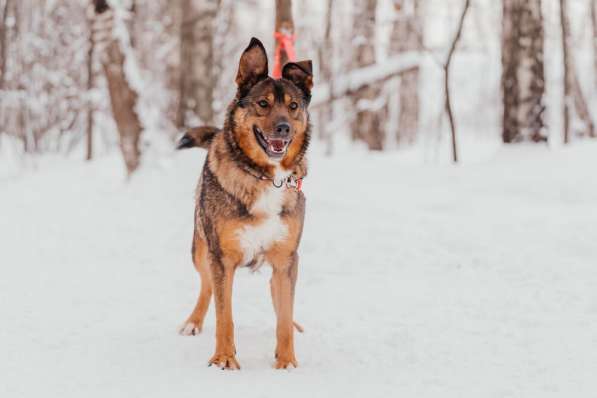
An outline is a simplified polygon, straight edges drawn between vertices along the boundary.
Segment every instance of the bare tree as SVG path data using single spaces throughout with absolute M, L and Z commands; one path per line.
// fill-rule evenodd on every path
M 93 156 L 93 131 L 94 111 L 94 107 L 91 96 L 94 85 L 94 80 L 93 59 L 95 44 L 93 28 L 93 15 L 90 11 L 88 16 L 89 36 L 88 40 L 87 63 L 86 65 L 87 69 L 87 99 L 86 122 L 86 160 L 91 160 Z
M 544 104 L 545 86 L 544 61 L 544 34 L 543 17 L 541 7 L 541 0 L 503 0 L 502 53 L 502 77 L 501 82 L 503 106 L 503 127 L 502 138 L 505 143 L 525 141 L 542 142 L 547 141 L 544 119 L 545 103 Z
M 125 62 L 134 62 L 126 57 L 132 57 L 131 52 L 126 53 L 127 45 L 130 51 L 130 43 L 124 42 L 125 38 L 116 36 L 113 32 L 113 25 L 115 17 L 106 0 L 93 0 L 96 24 L 100 25 L 93 29 L 98 34 L 102 35 L 106 41 L 102 46 L 101 60 L 106 77 L 111 103 L 112 113 L 118 129 L 120 141 L 120 146 L 129 176 L 139 167 L 141 154 L 139 146 L 141 136 L 143 129 L 137 110 L 137 105 L 139 96 L 138 88 L 133 87 L 132 78 L 125 69 Z
M 7 39 L 8 33 L 7 19 L 11 0 L 4 0 L 0 22 L 0 89 L 4 88 L 5 75 L 6 71 L 7 55 L 7 49 L 8 41 Z
M 570 33 L 569 22 L 566 13 L 566 5 L 564 1 L 560 0 L 560 19 L 562 34 L 563 65 L 564 73 L 563 83 L 564 83 L 563 114 L 563 122 L 564 134 L 563 132 L 564 143 L 569 143 L 570 128 L 571 94 L 572 91 L 571 86 L 571 79 L 570 72 L 571 74 L 570 61 Z
M 326 6 L 325 29 L 323 42 L 319 48 L 319 53 L 318 55 L 320 67 L 321 80 L 327 82 L 331 85 L 333 84 L 333 70 L 332 59 L 334 51 L 332 36 L 332 16 L 334 4 L 334 0 L 327 0 Z M 319 113 L 319 119 L 320 137 L 326 142 L 326 154 L 330 155 L 332 151 L 332 128 L 331 124 L 333 120 L 333 104 L 328 102 L 323 105 Z M 333 91 L 332 87 L 329 91 Z
M 593 40 L 593 46 L 594 68 L 595 76 L 594 81 L 597 88 L 597 0 L 591 0 L 591 18 L 592 22 Z
M 385 99 L 381 95 L 381 90 L 379 84 L 370 84 L 359 89 L 351 96 L 356 115 L 355 121 L 352 125 L 352 139 L 366 142 L 370 150 L 383 150 L 385 135 L 383 128 L 385 115 L 384 114 Z M 354 28 L 353 32 L 354 62 L 353 68 L 361 68 L 375 63 L 375 35 L 377 0 L 358 0 L 354 5 Z
M 587 103 L 582 92 L 575 69 L 575 64 L 572 44 L 571 40 L 570 23 L 568 15 L 568 6 L 566 0 L 560 0 L 560 19 L 562 35 L 563 62 L 564 74 L 564 96 L 563 107 L 564 129 L 564 142 L 569 144 L 570 138 L 570 121 L 571 111 L 573 107 L 581 120 L 585 125 L 586 133 L 589 137 L 594 137 L 595 133 L 593 124 Z
M 394 0 L 394 6 L 396 14 L 392 27 L 390 39 L 390 53 L 395 54 L 406 52 L 419 50 L 422 39 L 421 19 L 420 10 L 420 0 Z M 418 68 L 407 72 L 401 75 L 399 91 L 399 108 L 398 124 L 396 131 L 396 139 L 399 144 L 411 144 L 415 142 L 418 129 L 419 119 L 419 72 Z
M 445 109 L 447 114 L 450 126 L 452 147 L 453 160 L 454 164 L 458 162 L 458 157 L 457 140 L 456 127 L 451 104 L 451 100 L 449 83 L 450 77 L 450 68 L 453 56 L 461 36 L 466 16 L 470 7 L 470 0 L 465 0 L 465 4 L 462 11 L 455 36 L 451 44 L 445 63 L 443 64 L 444 78 Z
M 176 124 L 180 128 L 184 127 L 189 124 L 187 117 L 188 113 L 192 113 L 196 117 L 204 124 L 213 124 L 215 116 L 214 104 L 214 94 L 217 83 L 217 77 L 214 72 L 215 68 L 214 46 L 215 20 L 222 0 L 181 0 L 180 5 L 181 10 L 180 51 L 179 99 Z
M 294 24 L 292 16 L 292 0 L 276 0 L 275 27 L 275 42 L 273 71 L 272 76 L 275 78 L 280 78 L 282 67 L 290 60 L 294 57 L 294 53 L 289 53 L 290 51 L 294 51 L 293 42 L 294 44 Z
M 59 151 L 67 136 L 72 137 L 79 126 L 82 112 L 83 98 L 79 90 L 83 87 L 84 74 L 79 73 L 83 68 L 81 60 L 83 41 L 80 37 L 81 28 L 84 23 L 84 7 L 79 4 L 67 4 L 63 2 L 49 2 L 42 7 L 33 0 L 7 1 L 0 1 L 0 19 L 4 41 L 1 49 L 3 66 L 1 67 L 2 93 L 0 97 L 0 124 L 5 132 L 22 140 L 25 153 L 46 150 Z

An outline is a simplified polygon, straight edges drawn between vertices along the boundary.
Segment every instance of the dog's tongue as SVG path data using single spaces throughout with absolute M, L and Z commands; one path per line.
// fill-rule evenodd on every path
M 284 141 L 285 140 L 277 139 L 271 139 L 270 142 L 270 144 L 272 148 L 275 152 L 281 152 L 283 151 L 285 146 Z

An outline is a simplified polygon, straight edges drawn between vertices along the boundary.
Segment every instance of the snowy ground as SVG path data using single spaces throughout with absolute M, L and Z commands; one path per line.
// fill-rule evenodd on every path
M 0 397 L 201 397 L 205 396 L 284 397 L 591 397 L 597 392 L 597 147 L 594 143 L 555 150 L 537 147 L 502 148 L 487 161 L 455 167 L 406 162 L 400 154 L 368 155 L 355 151 L 329 159 L 314 157 L 304 188 L 308 196 L 308 213 L 302 247 L 295 317 L 307 330 L 296 338 L 299 368 L 289 371 L 273 371 L 274 321 L 267 284 L 269 269 L 255 275 L 241 269 L 235 281 L 234 306 L 240 372 L 227 372 L 205 366 L 214 348 L 214 319 L 211 310 L 202 336 L 178 337 L 176 330 L 193 306 L 199 283 L 189 256 L 192 229 L 193 191 L 204 155 L 197 150 L 181 153 L 157 167 L 148 167 L 126 185 L 119 176 L 122 166 L 113 159 L 102 159 L 86 166 L 74 161 L 44 159 L 36 172 L 0 179 Z

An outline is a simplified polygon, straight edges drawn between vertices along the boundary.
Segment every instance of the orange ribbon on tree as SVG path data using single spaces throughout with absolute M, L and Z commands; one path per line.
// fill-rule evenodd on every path
M 273 67 L 272 76 L 276 79 L 281 78 L 282 64 L 282 51 L 284 51 L 289 61 L 295 61 L 296 57 L 294 45 L 295 38 L 295 34 L 287 34 L 280 32 L 274 32 L 274 36 L 276 43 L 274 58 L 274 63 Z

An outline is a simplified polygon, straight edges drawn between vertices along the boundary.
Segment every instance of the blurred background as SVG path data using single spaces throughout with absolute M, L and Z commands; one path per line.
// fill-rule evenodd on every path
M 597 0 L 472 0 L 363 0 L 359 1 L 317 0 L 285 1 L 259 0 L 117 0 L 105 1 L 51 0 L 0 0 L 0 152 L 5 171 L 15 172 L 28 162 L 27 158 L 50 153 L 87 161 L 121 150 L 128 174 L 134 172 L 144 157 L 151 159 L 169 151 L 177 135 L 187 127 L 203 124 L 222 124 L 224 112 L 235 91 L 234 78 L 240 53 L 253 35 L 261 39 L 270 52 L 270 69 L 278 43 L 273 37 L 276 29 L 291 37 L 297 58 L 314 60 L 315 91 L 311 108 L 315 146 L 328 155 L 351 142 L 373 151 L 395 151 L 430 163 L 471 159 L 503 143 L 536 142 L 552 145 L 595 137 L 594 122 L 597 99 Z M 446 87 L 451 99 L 446 105 Z M 287 56 L 282 43 L 281 57 Z

